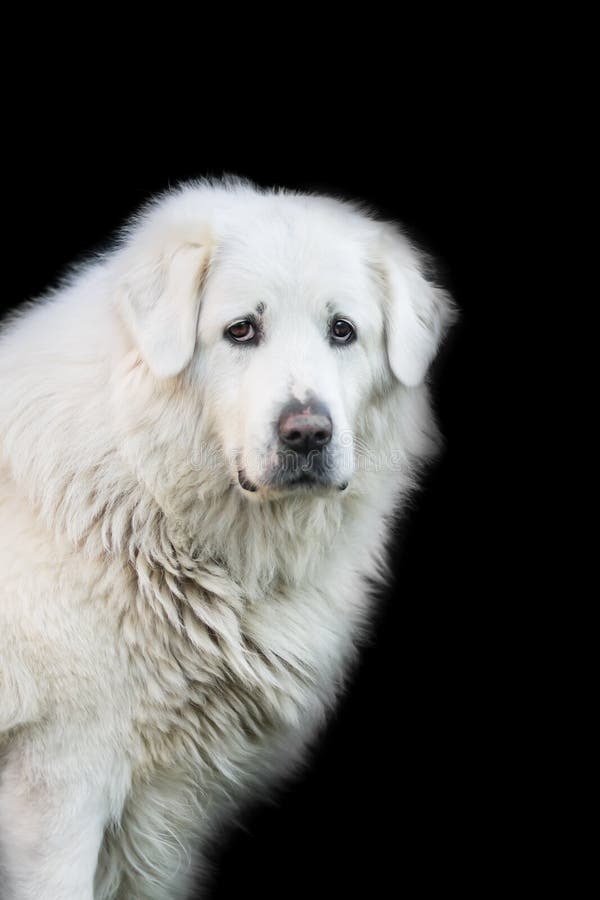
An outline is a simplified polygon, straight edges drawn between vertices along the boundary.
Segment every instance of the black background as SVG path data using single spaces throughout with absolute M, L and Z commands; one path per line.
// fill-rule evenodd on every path
M 507 779 L 502 738 L 494 723 L 502 710 L 498 687 L 504 663 L 499 645 L 503 613 L 494 599 L 495 580 L 501 577 L 503 549 L 490 556 L 491 535 L 498 527 L 496 474 L 489 456 L 491 438 L 484 424 L 495 407 L 499 377 L 488 356 L 497 324 L 498 291 L 492 277 L 504 255 L 497 239 L 508 187 L 502 108 L 487 116 L 476 103 L 459 111 L 451 95 L 416 116 L 397 108 L 373 109 L 366 100 L 342 113 L 334 97 L 317 123 L 310 103 L 301 104 L 283 120 L 279 105 L 263 110 L 259 119 L 241 103 L 225 117 L 203 99 L 193 120 L 160 105 L 123 131 L 106 101 L 82 122 L 76 109 L 62 109 L 59 101 L 11 130 L 3 191 L 5 305 L 10 306 L 49 287 L 71 262 L 98 247 L 150 195 L 185 177 L 227 172 L 247 176 L 261 184 L 325 190 L 369 201 L 386 216 L 396 218 L 439 259 L 442 277 L 461 309 L 461 318 L 434 369 L 435 401 L 447 446 L 442 458 L 431 470 L 392 542 L 395 579 L 381 598 L 379 617 L 350 689 L 300 780 L 248 815 L 217 856 L 211 900 L 237 898 L 242 889 L 250 896 L 387 896 L 388 891 L 410 887 L 409 896 L 424 896 L 431 888 L 477 888 L 483 870 L 497 882 L 498 842 L 505 843 L 497 820 Z

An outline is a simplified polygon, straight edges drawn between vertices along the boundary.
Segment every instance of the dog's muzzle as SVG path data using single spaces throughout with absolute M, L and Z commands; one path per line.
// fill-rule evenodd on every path
M 333 434 L 333 425 L 329 411 L 325 405 L 316 399 L 310 399 L 303 403 L 293 400 L 286 404 L 282 410 L 275 426 L 277 443 L 276 464 L 271 468 L 264 486 L 282 489 L 328 487 L 336 487 L 340 490 L 344 490 L 348 484 L 337 482 L 335 476 L 335 466 L 330 447 Z M 240 470 L 238 474 L 239 483 L 244 490 L 255 491 L 259 487 L 251 482 L 244 470 Z

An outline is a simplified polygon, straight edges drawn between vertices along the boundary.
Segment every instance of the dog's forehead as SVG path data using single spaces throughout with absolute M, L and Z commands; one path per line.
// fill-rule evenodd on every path
M 369 263 L 369 245 L 362 235 L 340 221 L 315 215 L 298 215 L 288 209 L 284 213 L 276 211 L 271 215 L 260 215 L 240 221 L 223 236 L 211 267 L 209 301 L 223 310 L 245 304 L 252 310 L 258 302 L 267 310 L 275 311 L 290 306 L 308 311 L 320 309 L 337 301 L 347 303 L 369 302 L 375 295 L 375 277 Z

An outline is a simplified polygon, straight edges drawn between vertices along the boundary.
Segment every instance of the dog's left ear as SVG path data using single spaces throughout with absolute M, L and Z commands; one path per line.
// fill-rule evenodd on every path
M 392 226 L 386 227 L 381 237 L 376 268 L 383 282 L 386 299 L 386 324 L 388 356 L 393 373 L 405 386 L 414 387 L 422 382 L 446 332 L 457 316 L 457 311 L 449 294 L 433 282 L 427 275 L 424 256 L 418 252 L 402 234 Z
M 210 241 L 206 239 L 158 241 L 152 240 L 153 234 L 149 240 L 133 241 L 125 253 L 120 281 L 120 310 L 141 355 L 153 373 L 160 378 L 172 377 L 180 373 L 191 360 L 196 346 L 201 287 L 210 252 Z

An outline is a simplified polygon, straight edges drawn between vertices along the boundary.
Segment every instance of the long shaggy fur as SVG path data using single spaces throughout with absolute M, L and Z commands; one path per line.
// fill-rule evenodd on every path
M 368 582 L 385 576 L 385 549 L 390 520 L 435 448 L 436 436 L 424 376 L 453 313 L 448 296 L 429 280 L 423 258 L 398 230 L 356 206 L 324 197 L 258 190 L 248 183 L 230 180 L 187 184 L 152 203 L 128 226 L 113 251 L 75 273 L 60 289 L 20 311 L 0 334 L 0 882 L 7 900 L 171 900 L 185 898 L 203 845 L 250 791 L 290 772 L 300 761 L 340 690 L 373 607 Z M 327 394 L 335 431 L 334 459 L 346 490 L 259 490 L 250 496 L 238 483 L 235 460 L 268 450 L 274 415 L 286 399 Z M 265 343 L 252 349 L 230 347 L 222 328 L 260 302 L 265 309 Z M 359 327 L 355 347 L 331 348 L 319 330 L 332 303 L 338 315 L 349 308 Z

